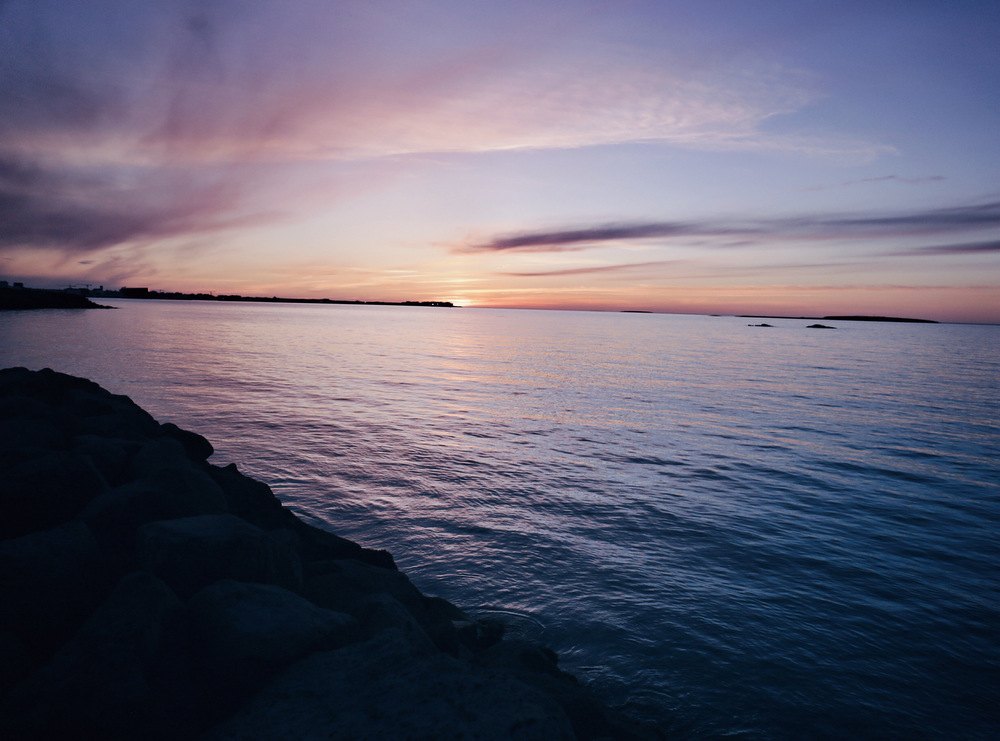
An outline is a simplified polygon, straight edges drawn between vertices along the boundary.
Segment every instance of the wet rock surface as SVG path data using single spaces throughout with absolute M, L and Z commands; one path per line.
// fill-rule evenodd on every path
M 664 734 L 603 705 L 558 665 L 555 654 L 539 645 L 504 639 L 499 625 L 474 619 L 444 600 L 423 595 L 396 567 L 389 552 L 369 549 L 299 520 L 264 484 L 242 475 L 234 464 L 222 467 L 208 463 L 213 446 L 200 435 L 158 422 L 126 397 L 115 395 L 86 380 L 46 370 L 0 369 L 0 737 L 11 739 L 327 739 L 660 739 Z

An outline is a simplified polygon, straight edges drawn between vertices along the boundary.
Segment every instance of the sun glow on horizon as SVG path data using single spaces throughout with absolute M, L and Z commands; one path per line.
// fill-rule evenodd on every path
M 832 25 L 821 8 L 802 8 L 791 18 L 784 3 L 766 1 L 751 8 L 702 4 L 678 17 L 671 4 L 514 2 L 499 5 L 399 0 L 392 14 L 361 4 L 307 2 L 192 10 L 179 0 L 115 5 L 115 23 L 96 5 L 66 15 L 53 0 L 14 0 L 0 5 L 7 64 L 0 72 L 0 210 L 0 278 L 35 285 L 139 285 L 177 291 L 378 301 L 447 300 L 457 305 L 732 313 L 878 313 L 1000 323 L 1000 149 L 991 112 L 1000 108 L 1000 23 L 992 3 L 842 13 Z

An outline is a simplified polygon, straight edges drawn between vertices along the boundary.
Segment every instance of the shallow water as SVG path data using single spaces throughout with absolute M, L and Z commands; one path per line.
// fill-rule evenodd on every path
M 1000 736 L 1000 578 L 1000 419 L 1000 327 L 832 322 L 838 331 L 807 330 L 803 320 L 768 320 L 773 328 L 748 327 L 741 318 L 573 312 L 109 300 L 120 310 L 0 313 L 0 364 L 50 368 L 94 379 L 112 391 L 127 394 L 158 418 L 205 434 L 216 447 L 215 463 L 233 462 L 270 485 L 294 510 L 370 547 L 387 547 L 419 587 L 548 643 L 561 654 L 563 665 L 636 714 L 659 718 L 681 738 L 797 739 L 802 738 L 994 739 Z

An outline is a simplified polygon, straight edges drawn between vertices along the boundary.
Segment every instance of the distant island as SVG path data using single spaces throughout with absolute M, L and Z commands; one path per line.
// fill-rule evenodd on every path
M 894 322 L 907 323 L 940 323 L 934 320 L 909 318 L 861 315 L 842 315 L 815 317 L 797 316 L 799 317 L 772 315 L 739 315 L 739 318 L 759 318 L 782 319 L 819 320 L 844 321 Z
M 119 289 L 90 288 L 44 289 L 26 288 L 20 282 L 8 286 L 6 281 L 0 281 L 0 310 L 14 310 L 56 308 L 114 308 L 93 303 L 89 297 L 105 298 L 188 300 L 287 303 L 368 305 L 454 307 L 454 303 L 447 301 L 403 301 L 399 302 L 300 298 L 266 297 L 245 296 L 234 294 L 190 293 L 154 291 L 144 287 L 123 287 Z

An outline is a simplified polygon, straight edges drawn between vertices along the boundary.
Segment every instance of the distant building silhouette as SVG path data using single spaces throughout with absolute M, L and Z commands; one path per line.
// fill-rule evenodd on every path
M 119 292 L 123 298 L 149 298 L 149 291 L 148 287 L 122 287 Z

